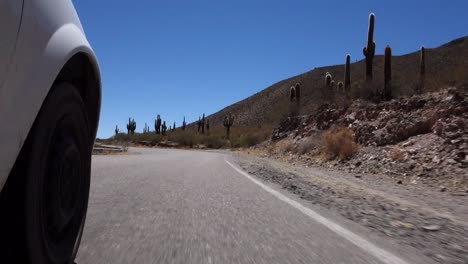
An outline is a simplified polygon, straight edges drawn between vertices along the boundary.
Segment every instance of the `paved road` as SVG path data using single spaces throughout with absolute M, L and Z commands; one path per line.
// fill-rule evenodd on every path
M 431 262 L 397 247 L 362 234 L 338 219 L 331 220 L 311 210 L 311 206 L 297 201 L 273 186 L 267 186 L 229 165 L 230 155 L 220 153 L 153 149 L 132 149 L 140 154 L 93 156 L 92 185 L 87 223 L 77 260 L 77 264 L 90 263 L 320 263 L 427 263 Z

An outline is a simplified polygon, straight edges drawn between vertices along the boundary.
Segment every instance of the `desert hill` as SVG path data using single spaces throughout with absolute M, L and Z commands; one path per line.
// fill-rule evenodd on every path
M 275 126 L 287 115 L 289 104 L 288 96 L 290 87 L 298 82 L 302 83 L 301 90 L 302 97 L 301 102 L 301 114 L 312 114 L 321 104 L 332 101 L 339 101 L 345 97 L 344 92 L 326 87 L 324 83 L 325 72 L 331 73 L 336 83 L 344 80 L 344 64 L 317 68 L 305 73 L 280 81 L 265 89 L 245 99 L 223 109 L 208 117 L 214 126 L 221 126 L 223 117 L 228 113 L 232 113 L 235 117 L 235 126 L 241 127 L 248 126 Z M 457 86 L 468 90 L 468 35 L 451 41 L 437 48 L 426 48 L 426 83 L 423 92 L 435 91 L 452 86 Z M 414 94 L 418 82 L 419 60 L 419 50 L 405 55 L 392 57 L 392 79 L 393 93 L 395 97 Z M 383 88 L 383 66 L 384 62 L 383 55 L 376 55 L 374 59 L 374 80 L 370 86 L 365 84 L 365 61 L 361 60 L 351 64 L 351 89 L 347 98 L 365 98 Z M 377 50 L 383 50 L 383 47 L 377 47 Z M 345 61 L 345 53 L 342 60 Z

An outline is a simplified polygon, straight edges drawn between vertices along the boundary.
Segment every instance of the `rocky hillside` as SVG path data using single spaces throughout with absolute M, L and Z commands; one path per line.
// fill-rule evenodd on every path
M 355 100 L 350 106 L 340 107 L 334 104 L 324 104 L 312 115 L 307 115 L 285 119 L 273 135 L 273 142 L 265 142 L 263 148 L 273 156 L 289 157 L 295 160 L 303 160 L 307 163 L 347 170 L 356 173 L 377 174 L 381 173 L 393 177 L 398 184 L 415 184 L 422 183 L 440 190 L 468 192 L 468 93 L 454 87 L 437 92 L 427 93 L 385 102 L 374 103 L 362 100 Z M 359 149 L 344 159 L 324 158 L 325 135 L 339 128 L 351 131 L 353 138 L 359 145 Z M 340 148 L 345 147 L 346 141 L 337 142 L 334 147 Z
M 311 114 L 321 105 L 325 102 L 331 102 L 340 103 L 345 96 L 342 91 L 332 90 L 324 85 L 324 77 L 326 72 L 331 73 L 335 82 L 343 81 L 344 71 L 344 64 L 317 68 L 303 74 L 281 81 L 246 99 L 225 108 L 209 117 L 213 125 L 221 125 L 223 117 L 230 112 L 236 117 L 235 126 L 277 125 L 287 115 L 289 104 L 288 97 L 289 89 L 294 83 L 302 82 L 301 114 Z M 436 91 L 451 86 L 468 87 L 468 37 L 463 37 L 436 48 L 426 48 L 426 83 L 424 92 Z M 392 61 L 392 82 L 394 97 L 413 94 L 418 81 L 419 61 L 419 51 L 401 56 L 393 56 Z M 352 98 L 363 98 L 383 88 L 383 55 L 376 55 L 374 62 L 374 80 L 371 86 L 364 85 L 365 75 L 365 61 L 363 60 L 351 64 L 351 90 L 348 95 Z M 383 51 L 383 47 L 376 48 Z M 343 62 L 345 59 L 345 54 L 343 54 Z

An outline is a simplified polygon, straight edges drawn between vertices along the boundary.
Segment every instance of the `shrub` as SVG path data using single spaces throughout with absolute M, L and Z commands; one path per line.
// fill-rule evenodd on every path
M 214 136 L 207 136 L 202 139 L 202 144 L 204 144 L 207 148 L 214 149 L 218 149 L 225 148 L 228 146 L 228 142 L 220 137 Z
M 358 149 L 358 145 L 354 141 L 353 131 L 348 128 L 336 128 L 328 131 L 324 133 L 323 138 L 323 151 L 328 159 L 333 159 L 338 158 L 342 160 L 348 159 L 356 153 Z
M 179 131 L 175 133 L 174 133 L 169 136 L 169 140 L 170 140 L 179 144 L 182 146 L 193 148 L 193 146 L 198 144 L 199 142 L 198 136 L 194 132 L 188 131 Z
M 297 153 L 301 155 L 311 152 L 315 147 L 316 146 L 315 141 L 313 137 L 309 137 L 303 140 L 302 140 L 298 147 L 297 152 Z
M 405 160 L 405 155 L 403 151 L 401 149 L 395 148 L 390 153 L 390 158 L 394 161 L 396 161 L 401 162 Z

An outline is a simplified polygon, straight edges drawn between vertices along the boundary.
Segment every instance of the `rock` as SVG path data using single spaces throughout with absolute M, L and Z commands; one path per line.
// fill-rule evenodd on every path
M 355 164 L 356 167 L 358 167 L 363 163 L 361 161 L 357 161 Z
M 456 164 L 457 162 L 453 159 L 447 159 L 446 162 L 450 164 Z
M 394 221 L 390 222 L 390 224 L 392 227 L 401 228 L 409 229 L 413 229 L 415 228 L 413 224 L 409 223 L 407 223 L 400 221 Z
M 412 141 L 408 141 L 404 143 L 403 142 L 402 147 L 407 147 L 412 145 L 415 143 Z
M 440 192 L 445 192 L 446 191 L 446 187 L 442 186 L 440 189 Z
M 363 176 L 359 175 L 356 174 L 355 176 L 354 174 L 355 178 L 361 178 Z
M 441 228 L 441 226 L 439 225 L 425 225 L 427 226 L 423 226 L 422 228 L 424 231 L 431 232 L 439 231 Z
M 402 184 L 403 183 L 402 180 L 398 180 L 397 183 L 398 184 Z
M 440 158 L 438 156 L 434 156 L 434 158 L 432 160 L 433 163 L 439 164 L 440 162 Z

